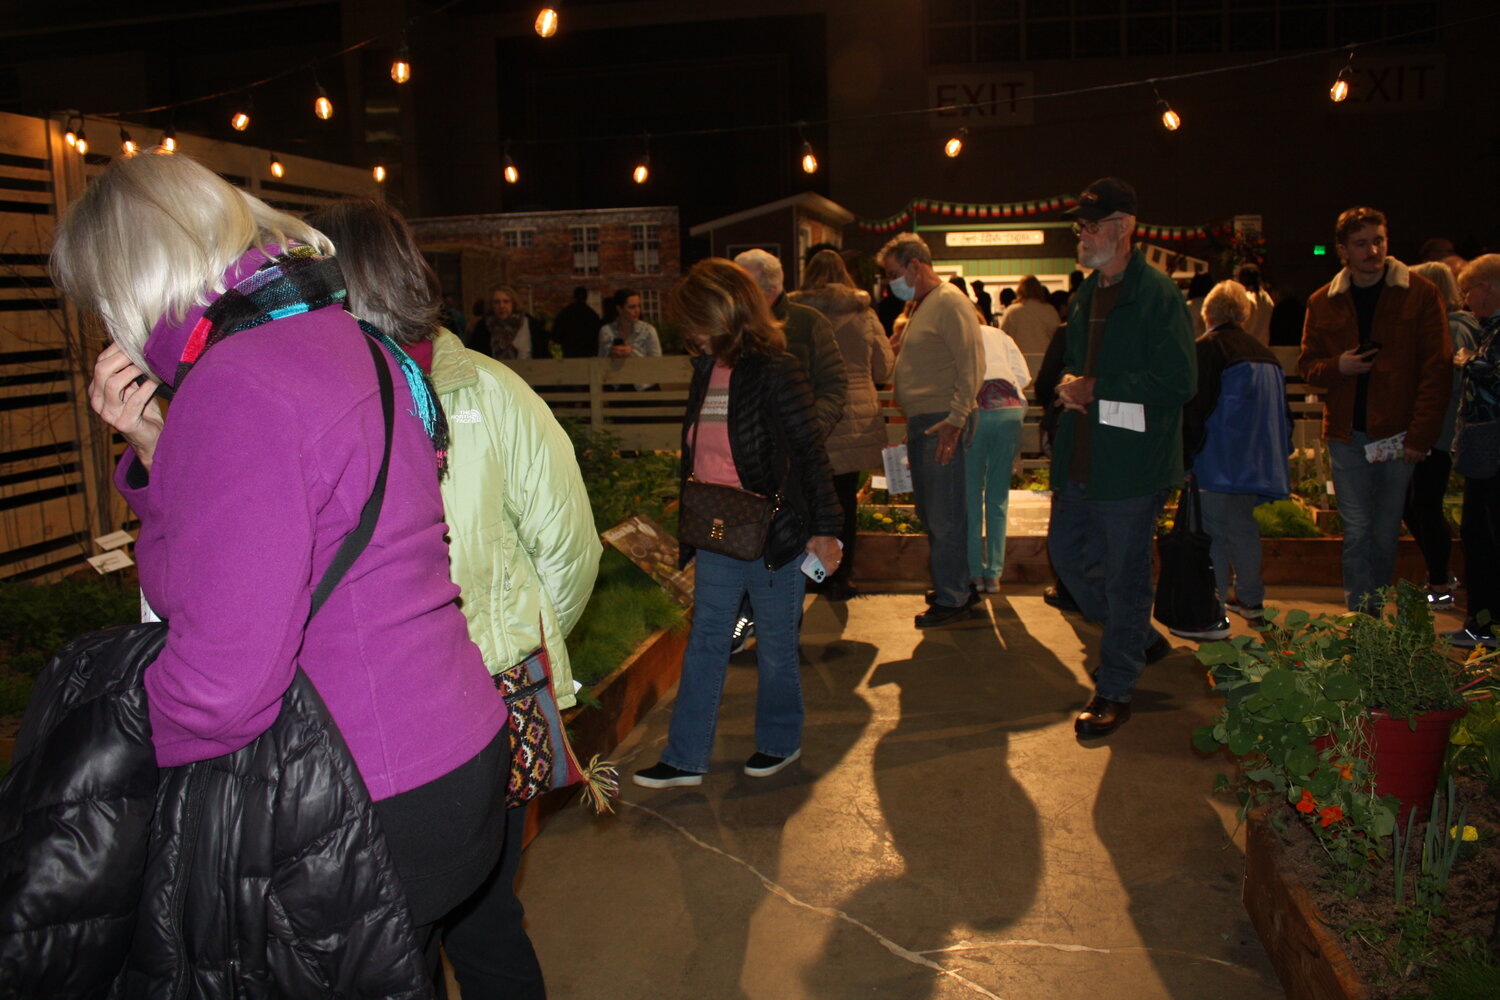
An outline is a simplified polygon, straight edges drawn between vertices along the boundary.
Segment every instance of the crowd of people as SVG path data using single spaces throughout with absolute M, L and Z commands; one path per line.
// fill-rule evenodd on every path
M 463 331 L 400 215 L 373 201 L 343 201 L 304 221 L 279 212 L 182 155 L 117 157 L 66 214 L 51 258 L 60 289 L 102 318 L 111 341 L 94 366 L 90 405 L 128 443 L 115 482 L 142 522 L 136 550 L 144 596 L 167 623 L 164 646 L 144 675 L 156 764 L 170 771 L 239 752 L 268 732 L 296 675 L 311 680 L 364 788 L 337 808 L 378 819 L 379 844 L 333 862 L 339 880 L 294 902 L 342 928 L 351 887 L 400 886 L 408 914 L 388 938 L 409 963 L 367 963 L 344 931 L 279 945 L 348 993 L 421 996 L 436 983 L 440 944 L 469 998 L 546 995 L 513 888 L 525 812 L 505 799 L 512 747 L 498 674 L 546 660 L 563 708 L 574 700 L 564 641 L 591 594 L 601 549 L 576 457 L 547 405 L 502 361 L 529 357 L 545 339 L 509 286 L 495 287 L 485 314 Z M 1287 494 L 1292 431 L 1283 368 L 1267 345 L 1273 306 L 1254 268 L 1182 291 L 1134 245 L 1138 195 L 1126 181 L 1101 178 L 1071 208 L 1081 270 L 1067 293 L 1027 276 L 998 296 L 941 278 L 925 241 L 904 232 L 877 254 L 886 294 L 874 304 L 836 250 L 815 252 L 791 294 L 779 258 L 762 250 L 697 262 L 670 293 L 669 312 L 695 358 L 681 430 L 681 563 L 696 562 L 694 615 L 665 751 L 633 780 L 650 789 L 698 785 L 710 767 L 728 658 L 755 634 L 758 680 L 751 778 L 774 776 L 801 756 L 800 621 L 807 586 L 836 601 L 854 597 L 857 493 L 888 441 L 877 388 L 890 381 L 903 419 L 916 509 L 929 535 L 931 585 L 917 629 L 973 624 L 1004 573 L 1007 500 L 1030 390 L 1041 407 L 1053 492 L 1047 547 L 1058 579 L 1046 598 L 1103 625 L 1094 693 L 1073 722 L 1080 738 L 1106 737 L 1127 720 L 1137 679 L 1169 646 L 1152 625 L 1152 542 L 1167 495 L 1189 481 L 1199 493 L 1217 581 L 1218 619 L 1176 633 L 1195 640 L 1227 636 L 1230 612 L 1258 624 L 1265 610 L 1255 505 Z M 1334 229 L 1343 269 L 1307 301 L 1299 371 L 1324 397 L 1323 431 L 1345 531 L 1342 567 L 1349 610 L 1376 614 L 1404 517 L 1427 557 L 1431 604 L 1454 605 L 1442 495 L 1451 468 L 1466 477 L 1462 533 L 1469 607 L 1455 645 L 1493 644 L 1500 550 L 1500 255 L 1408 266 L 1388 256 L 1385 216 L 1363 206 L 1341 214 Z M 235 956 L 266 951 L 270 926 L 211 922 L 215 932 L 174 938 L 171 960 L 129 970 L 141 983 L 234 982 L 286 974 Z M 551 331 L 578 352 L 610 357 L 660 355 L 660 340 L 631 289 L 619 290 L 606 323 L 578 292 Z M 226 854 L 247 851 L 233 824 L 294 823 L 293 815 L 234 819 L 232 779 L 206 793 Z M 208 919 L 169 891 L 143 891 L 142 912 L 162 923 Z M 108 872 L 73 871 L 65 890 L 83 895 Z M 245 859 L 212 858 L 227 873 Z M 63 952 L 37 947 L 37 965 Z

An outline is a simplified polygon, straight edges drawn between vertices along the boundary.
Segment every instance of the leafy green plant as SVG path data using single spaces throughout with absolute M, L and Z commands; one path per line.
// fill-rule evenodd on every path
M 636 514 L 646 514 L 670 531 L 675 531 L 675 511 L 679 488 L 679 460 L 676 452 L 644 452 L 630 458 L 620 455 L 618 438 L 607 431 L 592 431 L 571 420 L 560 421 L 572 442 L 588 492 L 596 526 L 601 532 Z
M 1491 794 L 1500 794 L 1500 701 L 1490 698 L 1471 701 L 1467 714 L 1455 724 L 1450 734 L 1450 744 L 1445 765 L 1450 772 L 1467 771 L 1478 775 L 1484 779 Z
M 1348 618 L 1348 632 L 1351 639 L 1350 669 L 1361 680 L 1363 702 L 1370 707 L 1382 709 L 1393 718 L 1410 720 L 1413 730 L 1420 712 L 1458 708 L 1464 703 L 1460 690 L 1464 668 L 1452 660 L 1450 647 L 1436 639 L 1433 617 L 1423 590 L 1403 579 L 1394 588 L 1394 611 L 1386 611 L 1380 619 L 1358 614 Z
M 925 528 L 913 512 L 896 507 L 861 505 L 858 511 L 857 519 L 859 530 L 904 534 L 917 534 L 925 532 Z
M 567 640 L 571 668 L 576 680 L 585 685 L 596 683 L 616 669 L 645 638 L 658 629 L 681 627 L 685 620 L 685 610 L 645 573 L 616 550 L 606 549 L 601 560 L 599 577 L 589 603 Z
M 133 577 L 116 579 L 90 575 L 64 579 L 51 583 L 0 583 L 0 663 L 16 674 L 34 676 L 60 646 L 82 633 L 112 625 L 140 621 L 140 603 Z
M 1258 505 L 1252 510 L 1262 538 L 1297 538 L 1320 537 L 1321 533 L 1306 507 L 1299 501 L 1288 498 Z

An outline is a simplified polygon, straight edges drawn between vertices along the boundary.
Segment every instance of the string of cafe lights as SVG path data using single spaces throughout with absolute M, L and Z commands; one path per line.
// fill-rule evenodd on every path
M 1003 103 L 1040 102 L 1129 89 L 1149 89 L 1162 129 L 1175 133 L 1184 126 L 1184 117 L 1161 95 L 1161 85 L 1347 52 L 1347 60 L 1328 89 L 1330 101 L 1341 104 L 1350 96 L 1357 50 L 1460 27 L 1500 16 L 1500 8 L 1459 20 L 1364 41 L 1177 74 L 1024 95 L 986 102 L 954 103 L 809 121 L 687 129 L 654 134 L 657 139 L 796 130 L 799 167 L 810 176 L 823 166 L 806 134 L 806 128 L 992 109 Z M 178 108 L 228 98 L 231 105 L 230 128 L 243 133 L 250 129 L 254 113 L 253 91 L 290 75 L 308 73 L 313 88 L 313 114 L 324 122 L 333 118 L 335 106 L 317 77 L 317 65 L 335 60 L 377 43 L 392 42 L 391 80 L 398 85 L 408 84 L 414 75 L 406 34 L 423 19 L 443 12 L 466 0 L 451 0 L 431 11 L 411 18 L 397 35 L 375 35 L 316 60 L 278 72 L 242 86 L 176 102 L 126 111 L 95 113 L 91 117 L 121 121 L 139 115 L 175 112 Z M 90 150 L 82 112 L 66 112 L 65 143 L 82 156 Z M 539 8 L 532 27 L 543 40 L 556 36 L 561 26 L 560 2 Z M 640 134 L 641 154 L 632 164 L 631 179 L 642 186 L 651 178 L 651 132 Z M 529 147 L 567 143 L 577 144 L 629 141 L 633 136 L 612 135 L 580 138 L 516 140 L 514 146 Z M 941 147 L 944 156 L 954 160 L 966 149 L 971 133 L 962 126 L 946 138 Z M 520 183 L 521 171 L 508 138 L 503 141 L 502 178 L 508 184 Z M 119 128 L 121 153 L 128 156 L 140 150 L 122 123 Z M 158 147 L 165 152 L 175 152 L 179 145 L 173 125 L 169 124 Z M 277 179 L 285 176 L 285 166 L 273 152 L 267 171 Z M 383 163 L 375 163 L 371 172 L 377 183 L 383 183 L 388 173 Z

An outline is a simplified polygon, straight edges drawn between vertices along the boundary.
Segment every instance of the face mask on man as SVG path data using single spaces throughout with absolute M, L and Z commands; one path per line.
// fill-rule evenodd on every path
M 889 287 L 893 295 L 903 301 L 910 301 L 914 298 L 915 290 L 912 284 L 903 275 L 889 281 Z

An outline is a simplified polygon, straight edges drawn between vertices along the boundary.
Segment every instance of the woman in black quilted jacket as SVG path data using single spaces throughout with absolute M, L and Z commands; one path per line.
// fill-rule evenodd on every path
M 659 764 L 635 773 L 635 784 L 652 788 L 699 785 L 709 767 L 718 709 L 730 654 L 731 634 L 742 596 L 748 594 L 757 624 L 758 684 L 754 751 L 743 768 L 752 778 L 772 776 L 799 758 L 803 711 L 799 670 L 799 632 L 805 581 L 803 564 L 815 559 L 828 574 L 837 570 L 841 557 L 837 537 L 843 520 L 826 451 L 819 442 L 813 393 L 804 366 L 785 351 L 785 338 L 749 273 L 730 261 L 713 257 L 694 266 L 671 294 L 670 309 L 696 356 L 682 439 L 682 478 L 733 487 L 780 500 L 760 555 L 744 559 L 682 544 L 682 563 L 696 557 L 694 617 L 666 749 Z

